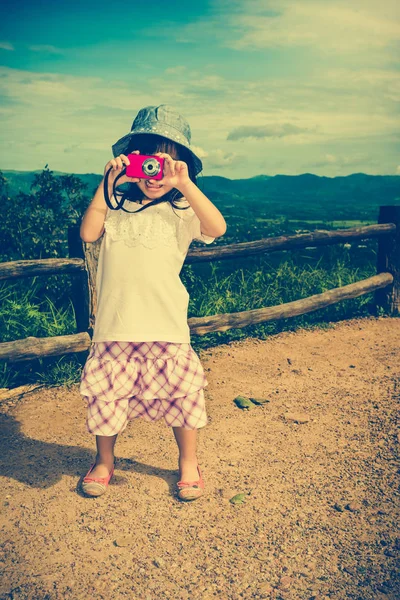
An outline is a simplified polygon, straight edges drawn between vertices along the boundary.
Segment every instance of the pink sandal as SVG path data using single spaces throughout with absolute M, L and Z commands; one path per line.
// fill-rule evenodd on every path
M 185 482 L 187 481 L 178 481 L 176 485 L 178 489 L 178 497 L 184 500 L 193 500 L 198 498 L 204 494 L 205 487 L 203 478 L 199 466 L 197 466 L 199 477 L 198 481 Z
M 96 460 L 91 466 L 88 472 L 84 478 L 81 485 L 83 491 L 88 495 L 97 497 L 105 493 L 112 477 L 114 473 L 115 465 L 115 460 L 113 467 L 110 472 L 108 476 L 101 478 L 97 478 L 89 476 L 96 464 Z

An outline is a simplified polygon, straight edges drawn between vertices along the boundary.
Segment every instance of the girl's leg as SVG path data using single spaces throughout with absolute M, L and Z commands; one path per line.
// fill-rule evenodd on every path
M 197 429 L 191 430 L 180 427 L 172 427 L 179 450 L 179 462 L 180 480 L 189 481 L 196 481 L 199 477 L 197 469 L 198 462 L 196 457 L 197 435 Z
M 96 465 L 90 475 L 94 477 L 106 477 L 110 472 L 114 464 L 114 448 L 118 434 L 111 436 L 102 436 L 96 435 L 97 454 L 96 457 Z

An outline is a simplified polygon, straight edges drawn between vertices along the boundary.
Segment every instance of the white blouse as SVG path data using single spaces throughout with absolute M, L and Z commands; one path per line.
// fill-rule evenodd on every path
M 209 245 L 216 239 L 201 233 L 199 218 L 186 200 L 182 199 L 178 206 L 187 207 L 184 211 L 173 207 L 167 201 L 136 212 L 142 205 L 127 200 L 124 205 L 131 213 L 120 210 L 107 210 L 104 226 L 105 230 L 100 250 L 96 276 L 97 310 L 92 341 L 166 341 L 178 343 L 190 343 L 190 331 L 187 321 L 189 295 L 179 275 L 192 240 L 199 240 Z

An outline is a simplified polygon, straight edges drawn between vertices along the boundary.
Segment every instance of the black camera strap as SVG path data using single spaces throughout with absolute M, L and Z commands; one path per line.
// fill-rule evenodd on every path
M 107 206 L 112 210 L 122 210 L 128 213 L 132 213 L 139 212 L 145 209 L 147 207 L 143 206 L 137 210 L 131 211 L 127 210 L 123 205 L 126 198 L 124 198 L 124 192 L 118 191 L 116 190 L 116 186 L 117 182 L 122 176 L 126 174 L 126 168 L 123 168 L 121 172 L 115 179 L 113 183 L 112 197 L 113 195 L 118 206 L 113 206 L 110 199 L 108 192 L 108 185 L 109 175 L 113 168 L 111 167 L 106 173 L 104 177 L 104 196 Z M 156 198 L 153 202 L 157 204 L 161 201 Z M 147 206 L 152 203 L 148 203 Z

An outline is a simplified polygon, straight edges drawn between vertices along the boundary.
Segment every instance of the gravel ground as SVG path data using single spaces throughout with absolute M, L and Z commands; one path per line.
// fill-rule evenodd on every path
M 178 451 L 172 432 L 163 422 L 132 421 L 116 443 L 116 474 L 106 494 L 96 499 L 85 497 L 78 487 L 95 454 L 94 438 L 85 429 L 86 408 L 77 386 L 37 390 L 17 400 L 1 403 L 1 563 L 3 571 L 0 587 L 0 599 L 113 599 L 152 600 L 267 599 L 320 600 L 325 599 L 394 600 L 400 597 L 399 566 L 396 561 L 400 551 L 398 478 L 400 434 L 397 418 L 400 395 L 400 318 L 369 318 L 342 322 L 326 329 L 282 333 L 263 341 L 250 339 L 199 352 L 209 383 L 205 391 L 209 424 L 198 433 L 198 457 L 206 485 L 206 495 L 192 503 L 179 500 L 174 492 L 178 476 Z M 264 404 L 242 411 L 233 401 L 238 395 L 267 399 Z M 242 504 L 234 504 L 229 500 L 238 493 L 245 494 Z

